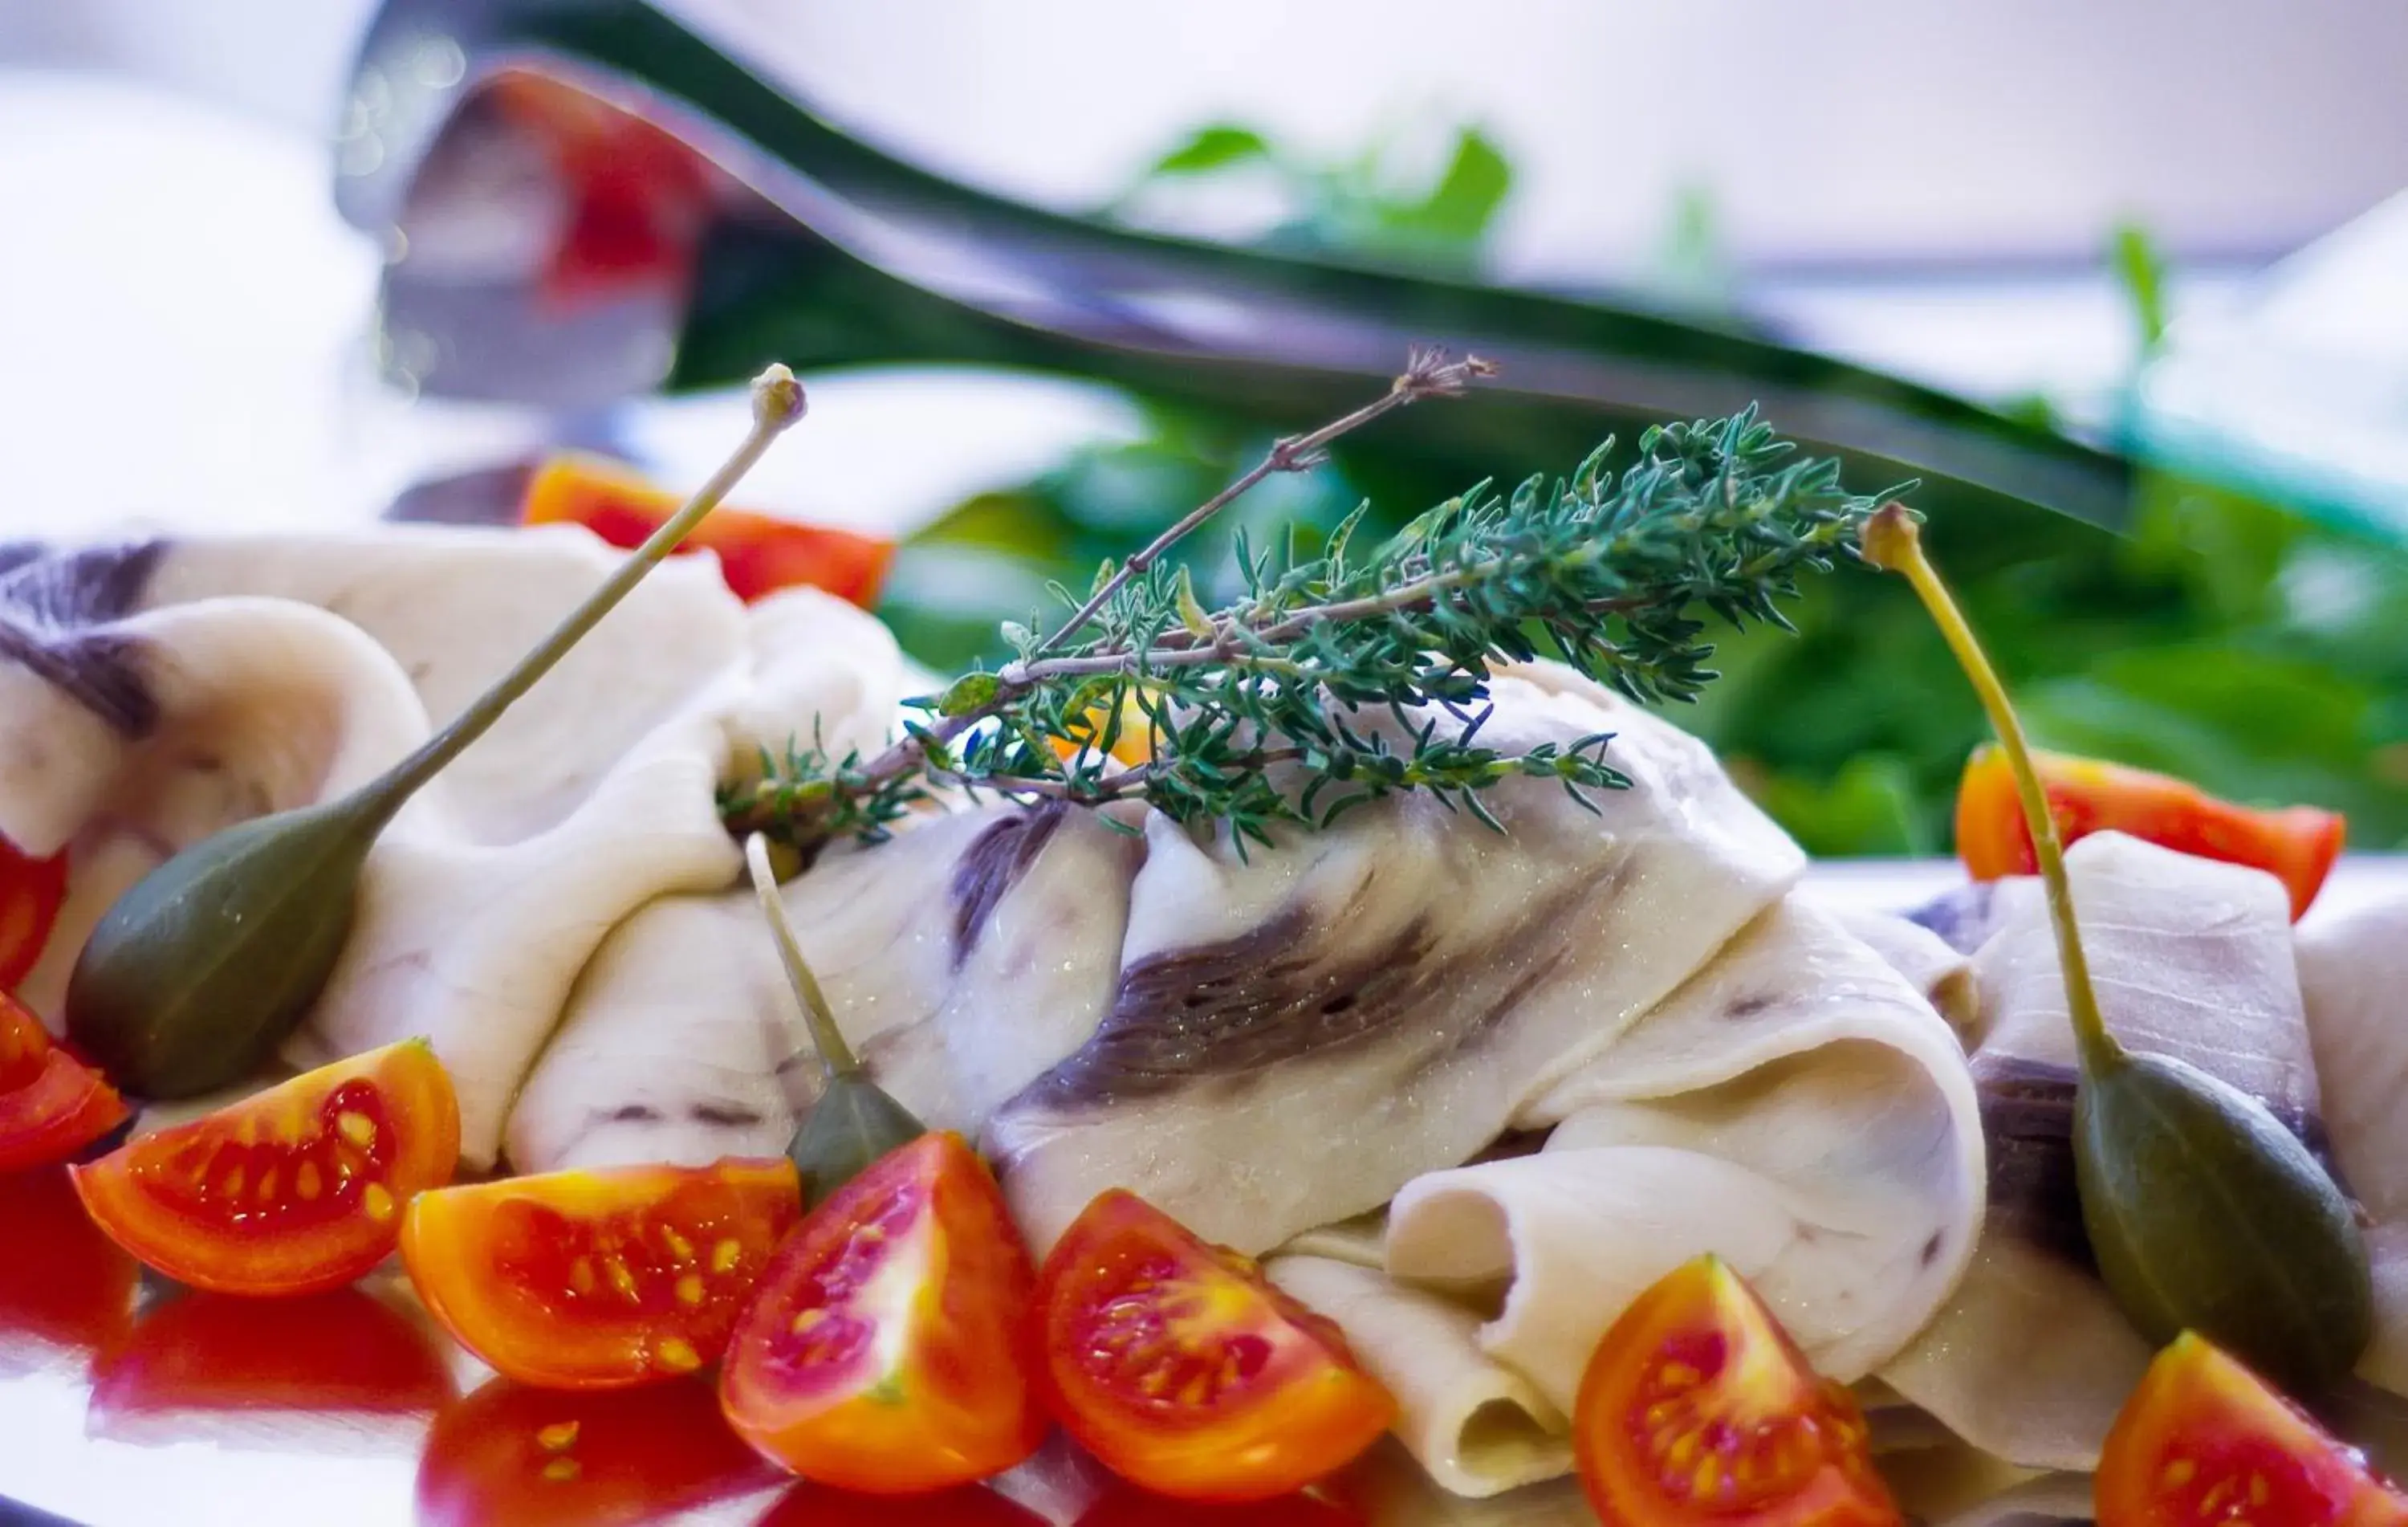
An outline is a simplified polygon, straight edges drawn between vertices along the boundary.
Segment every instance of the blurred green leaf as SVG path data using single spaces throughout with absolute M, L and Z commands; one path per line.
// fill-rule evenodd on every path
M 2159 348 L 2167 328 L 2165 292 L 2166 262 L 2145 229 L 2135 223 L 2118 224 L 2111 238 L 2111 267 L 2128 299 L 2138 333 L 2141 353 L 2144 357 Z
M 1197 128 L 1189 137 L 1156 160 L 1141 179 L 1195 174 L 1226 168 L 1238 164 L 1276 159 L 1270 144 L 1261 134 L 1250 128 L 1231 123 L 1212 123 Z
M 1454 155 L 1438 182 L 1419 205 L 1400 205 L 1390 212 L 1393 224 L 1419 236 L 1469 245 L 1483 238 L 1510 193 L 1513 180 L 1511 167 L 1495 142 L 1476 127 L 1460 129 Z

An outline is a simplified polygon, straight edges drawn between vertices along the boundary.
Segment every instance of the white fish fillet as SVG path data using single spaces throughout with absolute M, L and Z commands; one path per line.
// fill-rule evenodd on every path
M 2005 920 L 1974 959 L 1988 1032 L 1971 1065 L 1992 1133 L 1989 1216 L 1972 1268 L 1936 1319 L 1881 1376 L 1979 1448 L 2024 1466 L 2086 1471 L 2151 1351 L 2114 1306 L 2082 1257 L 2069 1143 L 2074 1049 L 2052 930 L 2042 897 L 2018 890 L 2005 907 Z M 2118 833 L 2099 833 L 2074 843 L 2066 857 L 2095 987 L 2107 1025 L 2133 1048 L 2180 1057 L 2255 1093 L 2284 1116 L 2304 1123 L 2317 1116 L 2318 1093 L 2292 952 L 2287 894 L 2270 874 L 2175 853 Z
M 1594 814 L 1548 781 L 1510 779 L 1484 798 L 1508 830 L 1496 834 L 1425 795 L 1398 796 L 1354 810 L 1327 832 L 1290 834 L 1240 858 L 1226 835 L 1204 841 L 1160 816 L 1147 822 L 1147 858 L 1134 884 L 1118 990 L 1096 1037 L 989 1119 L 985 1138 L 1021 1221 L 1040 1252 L 1097 1191 L 1116 1185 L 1139 1191 L 1207 1238 L 1259 1253 L 1307 1229 L 1375 1208 L 1418 1174 L 1464 1161 L 1505 1131 L 1551 1085 L 1598 1056 L 1797 877 L 1803 857 L 1729 782 L 1703 745 L 1562 669 L 1534 667 L 1498 675 L 1483 741 L 1507 751 L 1612 730 L 1608 757 L 1633 787 L 1594 793 Z

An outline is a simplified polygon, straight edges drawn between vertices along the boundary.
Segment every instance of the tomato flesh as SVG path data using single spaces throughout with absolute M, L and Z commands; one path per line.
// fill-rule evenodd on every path
M 1160 1494 L 1196 1500 L 1252 1502 L 1290 1493 L 1340 1468 L 1375 1442 L 1395 1419 L 1395 1400 L 1355 1361 L 1336 1326 L 1268 1284 L 1250 1259 L 1203 1241 L 1137 1196 L 1115 1188 L 1097 1197 L 1070 1227 L 1046 1261 L 1039 1282 L 1044 1372 L 1057 1419 L 1079 1442 L 1122 1477 Z
M 410 1277 L 430 1311 L 460 1342 L 505 1376 L 531 1385 L 570 1389 L 623 1387 L 679 1376 L 718 1359 L 771 1251 L 801 1215 L 797 1174 L 791 1160 L 727 1159 L 707 1168 L 644 1166 L 554 1173 L 431 1190 L 414 1199 L 404 1223 L 400 1245 Z
M 722 506 L 688 537 L 682 547 L 715 551 L 729 589 L 748 603 L 787 587 L 813 586 L 865 608 L 874 603 L 896 547 L 892 541 Z M 583 526 L 610 545 L 633 550 L 676 512 L 683 501 L 618 465 L 590 457 L 564 456 L 545 462 L 528 486 L 521 514 L 524 524 L 568 523 Z
M 625 1390 L 570 1392 L 536 1389 L 497 1377 L 439 1411 L 425 1442 L 416 1483 L 417 1521 L 426 1527 L 594 1527 L 656 1522 L 772 1483 L 777 1477 L 725 1425 L 709 1388 L 692 1382 Z
M 1030 1383 L 1026 1332 L 1034 1274 L 992 1175 L 958 1134 L 932 1132 L 887 1154 L 814 1209 L 782 1243 L 733 1337 L 721 1378 L 722 1406 L 734 1428 L 766 1456 L 810 1479 L 871 1494 L 923 1493 L 984 1478 L 1024 1461 L 1041 1441 L 1046 1426 Z
M 2100 1527 L 2164 1527 L 2249 1522 L 2297 1527 L 2362 1527 L 2408 1522 L 2408 1499 L 2372 1471 L 2362 1454 L 2340 1442 L 2265 1381 L 2201 1337 L 2186 1333 L 2160 1353 L 2128 1400 L 2106 1441 L 2093 1487 Z
M 417 1193 L 448 1181 L 458 1162 L 459 1127 L 456 1101 L 448 1075 L 423 1041 L 406 1041 L 303 1074 L 193 1122 L 136 1139 L 96 1161 L 72 1170 L 74 1181 L 93 1219 L 125 1250 L 164 1274 L 196 1287 L 237 1294 L 292 1294 L 335 1288 L 353 1280 L 394 1249 L 403 1208 Z
M 65 897 L 68 872 L 68 858 L 64 851 L 37 860 L 22 854 L 4 840 L 0 840 L 0 989 L 12 992 L 39 961 Z
M 1573 1417 L 1575 1450 L 1583 1488 L 1604 1522 L 1651 1527 L 1715 1521 L 1756 1527 L 1896 1527 L 1902 1518 L 1870 1462 L 1868 1429 L 1853 1398 L 1841 1386 L 1820 1378 L 1752 1289 L 1718 1259 L 1706 1256 L 1684 1265 L 1650 1287 L 1610 1328 L 1585 1369 Z
M 32 1013 L 6 993 L 0 991 L 0 1172 L 61 1161 L 122 1123 L 129 1114 L 121 1097 L 95 1073 L 62 1049 Z
M 2285 884 L 2294 921 L 2306 912 L 2342 852 L 2346 824 L 2339 814 L 2305 806 L 2259 811 L 2220 800 L 2178 778 L 2104 761 L 2037 752 L 2033 758 L 2061 839 L 2067 845 L 2096 831 L 2116 830 L 2185 854 L 2265 870 Z M 1958 852 L 1973 879 L 2037 873 L 2037 860 L 2011 769 L 2001 751 L 1988 745 L 1975 751 L 1960 782 L 1955 824 Z

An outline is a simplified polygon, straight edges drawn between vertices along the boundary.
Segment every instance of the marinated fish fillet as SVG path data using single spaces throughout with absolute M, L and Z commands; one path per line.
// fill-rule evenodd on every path
M 1988 1034 L 1971 1062 L 1989 1143 L 1988 1209 L 1977 1255 L 1961 1284 L 1913 1346 L 1880 1371 L 1888 1383 L 1978 1447 L 2023 1466 L 2086 1471 L 2151 1353 L 2099 1284 L 2081 1223 L 2070 1144 L 2076 1056 L 2045 900 L 2027 883 L 2008 882 L 1993 899 L 2004 918 L 1973 960 Z M 2316 1148 L 2322 1145 L 2318 1081 L 2302 1013 L 2286 892 L 2267 873 L 2185 856 L 2118 833 L 2099 833 L 2077 842 L 2065 856 L 2100 1005 L 2110 1029 L 2132 1048 L 2183 1058 L 2258 1096 Z
M 1423 793 L 1397 796 L 1355 809 L 1326 831 L 1284 834 L 1275 847 L 1238 846 L 1154 815 L 1146 825 L 1146 858 L 1134 882 L 1118 983 L 1094 1037 L 995 1112 L 983 1136 L 1017 1215 L 1039 1253 L 1098 1190 L 1117 1185 L 1136 1190 L 1209 1239 L 1259 1253 L 1307 1229 L 1376 1208 L 1420 1174 L 1465 1161 L 1510 1128 L 1549 1087 L 1586 1066 L 1796 880 L 1803 857 L 1732 785 L 1704 745 L 1562 668 L 1534 665 L 1498 674 L 1482 741 L 1507 752 L 1611 730 L 1608 756 L 1632 787 L 1593 792 L 1585 808 L 1552 781 L 1512 778 L 1484 795 L 1501 833 Z M 1397 732 L 1396 719 L 1364 715 L 1366 728 Z
M 66 976 L 93 924 L 123 889 L 168 856 L 233 822 L 338 795 L 397 761 L 619 565 L 620 555 L 579 529 L 535 532 L 385 527 L 349 535 L 154 542 L 58 555 L 22 548 L 0 579 L 0 829 L 31 853 L 70 850 L 68 902 L 25 995 L 54 1022 Z M 394 819 L 365 868 L 358 923 L 330 986 L 288 1055 L 299 1065 L 418 1033 L 431 1038 L 461 1093 L 465 1157 L 480 1167 L 493 1160 L 509 1102 L 557 1019 L 574 977 L 609 929 L 658 894 L 728 885 L 739 859 L 718 822 L 713 794 L 759 747 L 821 730 L 832 745 L 876 745 L 900 699 L 902 662 L 883 627 L 841 602 L 801 590 L 746 610 L 724 588 L 706 558 L 663 566 L 493 730 Z

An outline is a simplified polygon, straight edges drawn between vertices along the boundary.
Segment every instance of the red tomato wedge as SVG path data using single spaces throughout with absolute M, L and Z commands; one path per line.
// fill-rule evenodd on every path
M 1749 1527 L 1897 1527 L 1902 1517 L 1870 1463 L 1868 1433 L 1860 1410 L 1843 1387 L 1820 1378 L 1752 1289 L 1722 1261 L 1710 1256 L 1691 1261 L 1654 1284 L 1609 1328 L 1585 1370 L 1574 1410 L 1574 1440 L 1579 1474 L 1591 1504 L 1604 1521 L 1647 1527 L 1720 1523 Z
M 143 1262 L 184 1283 L 222 1292 L 276 1296 L 318 1291 L 351 1282 L 394 1249 L 404 1206 L 421 1191 L 448 1182 L 458 1162 L 460 1124 L 449 1076 L 426 1043 L 412 1039 L 313 1071 L 191 1122 L 140 1137 L 72 1174 L 89 1214 L 111 1238 Z
M 781 1246 L 728 1348 L 720 1386 L 723 1408 L 733 1427 L 765 1455 L 807 1478 L 877 1495 L 927 1492 L 984 1478 L 1025 1460 L 1047 1430 L 1029 1381 L 1028 1317 L 1033 1278 L 1029 1261 L 991 1174 L 958 1134 L 931 1132 L 888 1153 L 815 1208 Z
M 2285 883 L 2295 921 L 2308 909 L 2341 853 L 2346 831 L 2343 816 L 2308 806 L 2260 811 L 2219 800 L 2181 779 L 2117 764 L 2047 752 L 2033 756 L 2060 836 L 2067 845 L 2092 832 L 2115 829 L 2178 852 L 2263 870 Z M 1987 744 L 1974 751 L 1960 783 L 1955 824 L 1958 853 L 1974 879 L 2037 873 L 2037 861 L 2011 769 L 2000 749 Z
M 460 1342 L 503 1375 L 529 1385 L 570 1389 L 625 1387 L 684 1375 L 718 1359 L 770 1253 L 801 1215 L 798 1177 L 791 1160 L 727 1159 L 707 1168 L 652 1166 L 562 1172 L 431 1190 L 414 1199 L 404 1220 L 400 1245 L 409 1275 L 428 1308 Z
M 1070 1434 L 1122 1477 L 1163 1495 L 1218 1501 L 1261 1501 L 1293 1492 L 1345 1465 L 1377 1440 L 1395 1418 L 1395 1400 L 1355 1361 L 1336 1326 L 1268 1284 L 1251 1259 L 1208 1244 L 1137 1196 L 1116 1188 L 1098 1196 L 1070 1227 L 1047 1260 L 1039 1278 L 1044 1371 L 1056 1415 Z
M 725 1425 L 710 1388 L 697 1383 L 665 1384 L 631 1390 L 571 1392 L 538 1390 L 497 1377 L 437 1413 L 421 1458 L 415 1491 L 419 1527 L 608 1527 L 666 1520 L 720 1500 L 766 1488 L 778 1478 Z
M 194 1422 L 206 1416 L 268 1409 L 390 1415 L 430 1414 L 453 1395 L 453 1386 L 441 1354 L 426 1331 L 381 1301 L 355 1289 L 339 1289 L 291 1299 L 268 1301 L 199 1291 L 166 1299 L 146 1313 L 126 1340 L 103 1353 L 93 1367 L 86 1429 L 95 1435 L 153 1442 L 207 1433 Z
M 5 992 L 0 992 L 0 1172 L 61 1161 L 120 1125 L 129 1113 L 119 1094 L 103 1081 L 98 1073 L 71 1057 L 52 1039 L 38 1018 Z
M 2105 1444 L 2093 1486 L 2099 1527 L 2180 1527 L 2244 1522 L 2297 1527 L 2364 1527 L 2408 1522 L 2408 1498 L 2371 1470 L 2363 1455 L 2335 1439 L 2277 1390 L 2203 1338 L 2186 1333 L 2161 1352 L 2127 1402 Z
M 866 608 L 874 603 L 896 549 L 892 541 L 723 506 L 713 511 L 685 541 L 681 550 L 707 549 L 717 553 L 728 588 L 748 603 L 782 589 L 808 584 Z M 592 456 L 569 455 L 547 460 L 531 481 L 521 511 L 523 524 L 568 523 L 581 525 L 613 546 L 633 550 L 671 516 L 683 501 L 621 465 Z
M 36 964 L 48 942 L 65 897 L 69 863 L 64 851 L 38 860 L 29 857 L 0 838 L 0 990 L 13 991 Z
M 122 1338 L 132 1327 L 138 1265 L 92 1224 L 62 1166 L 0 1174 L 0 1375 L 17 1367 L 7 1355 L 22 1337 L 46 1347 L 95 1351 Z

